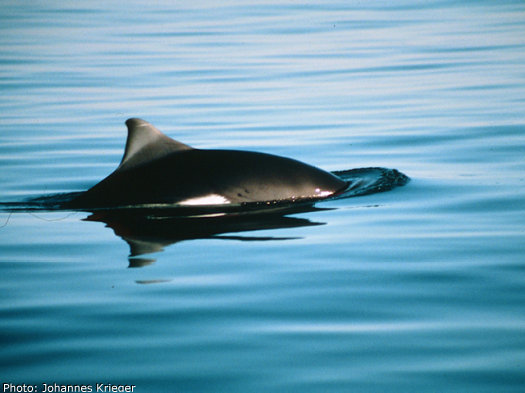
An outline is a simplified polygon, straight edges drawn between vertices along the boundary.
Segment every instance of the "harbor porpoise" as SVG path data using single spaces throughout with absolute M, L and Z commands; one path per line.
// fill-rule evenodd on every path
M 137 118 L 131 118 L 126 121 L 128 133 L 124 156 L 116 170 L 100 182 L 68 203 L 69 207 L 80 208 L 100 208 L 105 207 L 177 205 L 188 206 L 217 205 L 241 205 L 251 203 L 292 202 L 299 201 L 314 201 L 334 196 L 346 189 L 347 182 L 328 172 L 293 159 L 263 153 L 233 150 L 212 150 L 196 149 L 169 138 L 148 122 Z

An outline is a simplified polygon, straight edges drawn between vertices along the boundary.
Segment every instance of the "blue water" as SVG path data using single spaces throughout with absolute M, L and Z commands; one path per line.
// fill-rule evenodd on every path
M 0 6 L 0 202 L 17 202 L 45 195 L 83 191 L 111 173 L 122 157 L 126 135 L 124 120 L 141 116 L 173 138 L 196 147 L 246 149 L 288 156 L 334 172 L 362 167 L 396 168 L 411 177 L 411 182 L 388 192 L 322 202 L 312 209 L 267 222 L 235 222 L 233 229 L 184 237 L 172 225 L 146 226 L 137 240 L 125 222 L 97 220 L 88 212 L 54 211 L 0 212 L 0 383 L 35 384 L 40 392 L 43 383 L 80 384 L 136 384 L 135 392 L 523 392 L 525 382 L 525 4 L 520 1 L 267 2 L 75 1 L 22 2 L 5 0 Z

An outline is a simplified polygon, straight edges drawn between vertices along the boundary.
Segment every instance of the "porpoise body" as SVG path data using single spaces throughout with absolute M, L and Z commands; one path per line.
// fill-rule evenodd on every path
M 186 206 L 243 204 L 247 203 L 292 202 L 303 200 L 318 200 L 336 195 L 347 187 L 347 183 L 333 174 L 293 159 L 263 153 L 233 150 L 210 150 L 196 149 L 172 139 L 165 135 L 148 122 L 137 118 L 131 118 L 126 121 L 128 136 L 124 155 L 120 164 L 115 171 L 100 182 L 70 202 L 70 207 L 87 208 L 157 205 L 179 205 Z

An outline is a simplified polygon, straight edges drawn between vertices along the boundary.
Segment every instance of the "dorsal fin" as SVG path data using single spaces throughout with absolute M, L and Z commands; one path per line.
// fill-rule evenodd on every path
M 151 124 L 141 119 L 135 118 L 129 118 L 126 122 L 128 133 L 124 155 L 117 170 L 127 169 L 167 155 L 174 152 L 193 149 L 189 146 L 174 140 L 165 135 Z

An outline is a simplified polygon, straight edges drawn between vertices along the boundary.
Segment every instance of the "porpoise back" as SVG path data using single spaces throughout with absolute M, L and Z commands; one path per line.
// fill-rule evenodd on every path
M 113 173 L 69 203 L 69 207 L 84 208 L 115 207 L 145 205 L 219 205 L 310 200 L 317 200 L 336 195 L 347 187 L 347 183 L 333 174 L 293 159 L 263 153 L 233 150 L 208 150 L 196 149 L 172 139 L 162 133 L 151 124 L 141 119 L 133 118 L 126 121 L 128 136 L 124 155 L 120 164 Z

